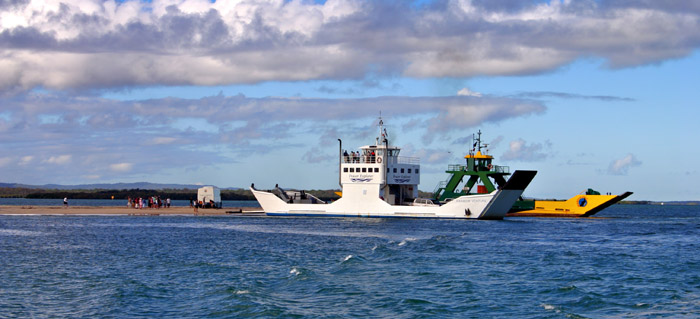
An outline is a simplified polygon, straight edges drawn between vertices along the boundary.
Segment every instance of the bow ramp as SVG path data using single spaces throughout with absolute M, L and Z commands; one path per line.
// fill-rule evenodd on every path
M 536 175 L 537 171 L 525 170 L 516 170 L 506 183 L 493 198 L 480 218 L 483 219 L 502 219 L 505 215 L 519 198 Z

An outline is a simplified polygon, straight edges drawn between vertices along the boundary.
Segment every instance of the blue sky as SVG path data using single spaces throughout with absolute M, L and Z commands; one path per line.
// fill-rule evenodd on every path
M 0 3 L 0 149 L 0 182 L 35 184 L 70 184 L 119 182 L 196 183 L 233 187 L 282 185 L 297 188 L 336 188 L 338 137 L 349 150 L 374 141 L 377 118 L 381 112 L 393 143 L 404 148 L 402 155 L 422 157 L 422 190 L 432 191 L 449 163 L 462 163 L 473 133 L 480 129 L 498 164 L 540 171 L 525 195 L 549 198 L 567 198 L 590 187 L 605 192 L 633 191 L 637 200 L 700 200 L 700 191 L 691 183 L 700 177 L 697 123 L 699 94 L 696 88 L 700 66 L 700 5 L 686 1 L 572 1 L 456 0 L 411 2 L 344 0 L 314 1 L 107 1 L 85 0 L 43 1 L 17 0 Z

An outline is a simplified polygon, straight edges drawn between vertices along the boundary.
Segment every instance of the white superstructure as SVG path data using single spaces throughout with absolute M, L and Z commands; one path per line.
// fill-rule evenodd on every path
M 429 205 L 426 201 L 417 200 L 420 180 L 420 166 L 418 158 L 399 156 L 400 148 L 390 145 L 381 118 L 379 124 L 380 134 L 374 145 L 361 146 L 359 152 L 339 154 L 340 182 L 342 186 L 342 198 L 328 205 L 319 200 L 301 202 L 293 199 L 276 186 L 276 191 L 270 192 L 256 190 L 251 184 L 251 190 L 265 212 L 269 215 L 378 217 L 413 217 L 502 219 L 525 189 L 536 173 L 535 171 L 516 171 L 503 188 L 489 194 L 462 196 L 442 205 Z

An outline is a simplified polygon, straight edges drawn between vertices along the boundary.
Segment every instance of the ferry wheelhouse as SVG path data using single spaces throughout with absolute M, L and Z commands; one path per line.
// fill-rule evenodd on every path
M 319 199 L 309 200 L 310 193 L 303 196 L 287 192 L 276 186 L 273 191 L 263 191 L 255 189 L 251 184 L 251 190 L 265 212 L 269 215 L 300 216 L 340 216 L 363 217 L 412 217 L 502 219 L 537 173 L 533 171 L 516 171 L 503 187 L 490 193 L 460 197 L 441 205 L 426 199 L 418 199 L 418 186 L 420 182 L 420 162 L 419 158 L 399 156 L 401 149 L 390 144 L 381 117 L 379 123 L 379 135 L 376 139 L 374 145 L 361 146 L 357 152 L 342 151 L 339 155 L 339 178 L 342 189 L 342 198 L 332 203 L 325 203 Z

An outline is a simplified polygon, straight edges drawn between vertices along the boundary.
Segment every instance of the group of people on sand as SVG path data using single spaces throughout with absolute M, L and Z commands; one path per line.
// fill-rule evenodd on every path
M 376 155 L 374 151 L 366 151 L 364 155 L 359 151 L 351 151 L 349 154 L 346 149 L 343 153 L 344 161 L 346 163 L 375 163 Z
M 162 208 L 169 208 L 171 205 L 171 201 L 169 197 L 163 200 L 158 196 L 150 196 L 148 197 L 140 197 L 134 198 L 128 197 L 127 207 L 132 208 L 138 209 L 147 208 L 153 208 L 157 209 Z

